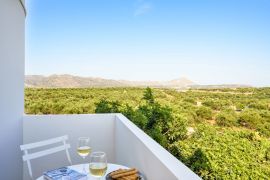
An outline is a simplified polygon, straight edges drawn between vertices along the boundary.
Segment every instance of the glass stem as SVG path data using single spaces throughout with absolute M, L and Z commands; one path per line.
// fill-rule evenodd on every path
M 85 164 L 85 162 L 83 162 L 83 172 L 86 173 Z M 85 160 L 85 157 L 82 158 Z

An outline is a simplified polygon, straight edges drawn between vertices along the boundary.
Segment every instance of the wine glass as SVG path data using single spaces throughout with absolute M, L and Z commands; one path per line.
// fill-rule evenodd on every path
M 105 174 L 107 170 L 107 162 L 106 153 L 102 152 L 93 152 L 90 157 L 90 159 L 89 170 L 92 176 L 98 179 L 101 179 Z
M 80 137 L 78 140 L 78 144 L 77 151 L 78 155 L 79 155 L 84 159 L 91 153 L 90 140 L 90 138 L 88 137 Z M 83 167 L 83 172 L 86 173 L 85 166 L 84 164 Z

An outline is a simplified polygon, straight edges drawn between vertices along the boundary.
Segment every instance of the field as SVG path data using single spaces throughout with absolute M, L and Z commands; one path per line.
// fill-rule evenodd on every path
M 88 113 L 121 112 L 147 133 L 175 156 L 189 167 L 196 173 L 204 179 L 270 179 L 270 88 L 251 88 L 229 89 L 204 89 L 180 91 L 166 89 L 118 88 L 97 88 L 75 89 L 35 89 L 27 88 L 25 91 L 25 112 L 28 114 L 77 114 Z

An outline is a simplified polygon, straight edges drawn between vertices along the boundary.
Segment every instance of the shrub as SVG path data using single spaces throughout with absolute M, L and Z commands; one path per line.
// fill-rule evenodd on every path
M 218 110 L 222 109 L 222 104 L 220 100 L 218 101 L 211 100 L 207 100 L 203 102 L 202 105 L 209 107 L 214 110 Z
M 140 128 L 144 130 L 145 128 L 146 130 L 147 121 L 148 123 L 147 117 L 143 115 L 140 111 L 136 110 L 135 110 L 131 107 L 128 105 L 126 105 L 125 108 L 124 108 L 122 113 L 135 124 Z
M 270 149 L 269 147 L 266 151 L 265 156 L 266 161 L 269 161 L 270 163 Z
M 175 119 L 171 122 L 169 122 L 169 129 L 166 135 L 168 136 L 168 139 L 170 143 L 174 143 L 173 142 L 185 139 L 187 136 L 187 126 L 188 122 L 186 118 L 186 117 L 179 115 L 175 115 L 174 118 Z
M 238 122 L 243 126 L 250 128 L 256 128 L 256 126 L 257 124 L 262 122 L 262 119 L 260 115 L 256 110 L 248 109 L 246 110 L 245 110 L 240 114 Z
M 192 104 L 195 105 L 197 104 L 196 100 L 193 98 L 187 97 L 182 100 L 185 102 L 187 102 Z
M 251 108 L 262 110 L 267 110 L 268 108 L 268 104 L 263 102 L 256 101 L 254 102 L 249 103 L 248 107 Z
M 150 136 L 161 145 L 165 148 L 168 146 L 168 141 L 166 137 L 158 127 L 154 127 L 151 129 L 146 130 L 146 133 Z
M 119 102 L 115 101 L 108 101 L 104 99 L 103 99 L 94 105 L 96 105 L 95 113 L 119 113 L 120 111 L 120 106 Z
M 245 104 L 238 102 L 235 104 L 236 110 L 237 111 L 241 111 L 245 108 Z
M 216 117 L 216 121 L 218 125 L 223 126 L 233 126 L 237 125 L 237 114 L 232 110 L 223 110 L 225 111 L 221 111 Z
M 200 148 L 197 148 L 194 153 L 189 157 L 187 161 L 187 165 L 191 167 L 191 168 L 195 173 L 196 171 L 198 175 L 205 178 L 206 179 L 211 178 L 211 170 L 212 168 L 209 160 L 207 156 L 204 151 Z
M 199 118 L 208 120 L 212 119 L 213 113 L 212 115 L 212 111 L 211 109 L 207 107 L 202 106 L 200 107 L 196 110 L 196 114 Z

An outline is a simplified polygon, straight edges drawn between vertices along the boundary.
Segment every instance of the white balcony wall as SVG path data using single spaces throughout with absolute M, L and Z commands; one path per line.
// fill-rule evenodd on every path
M 104 115 L 44 115 L 38 116 L 32 115 L 24 117 L 23 126 L 23 140 L 24 144 L 48 139 L 64 135 L 68 135 L 71 146 L 70 152 L 71 158 L 73 164 L 79 164 L 84 162 L 82 158 L 78 156 L 76 151 L 77 143 L 78 138 L 82 136 L 86 136 L 91 138 L 91 145 L 93 151 L 103 151 L 107 153 L 109 162 L 115 162 L 114 156 L 115 152 L 114 151 L 115 147 L 114 132 L 115 115 L 106 114 Z M 52 169 L 63 166 L 68 165 L 68 161 L 64 152 L 60 152 L 53 155 L 45 157 L 31 161 L 34 173 L 34 177 L 38 177 L 46 170 Z M 25 162 L 24 164 L 24 180 L 29 180 L 28 170 Z M 89 162 L 89 157 L 87 157 L 85 162 Z
M 103 151 L 107 153 L 109 162 L 137 168 L 147 176 L 148 180 L 157 180 L 194 179 L 198 179 L 200 178 L 180 162 L 153 140 L 121 114 L 95 114 L 91 115 L 53 115 L 37 116 L 33 115 L 24 117 L 23 126 L 23 140 L 24 144 L 47 139 L 67 134 L 70 139 L 71 148 L 70 153 L 73 164 L 83 163 L 82 159 L 76 154 L 77 139 L 81 136 L 87 136 L 91 138 L 93 151 Z M 39 159 L 33 161 L 33 169 L 36 177 L 41 175 L 44 170 L 56 168 L 61 166 L 68 165 L 65 154 L 60 152 L 50 156 Z M 29 179 L 26 163 L 24 163 L 24 180 Z M 88 162 L 89 158 L 85 161 Z
M 22 120 L 24 108 L 24 31 L 24 26 L 25 16 L 23 8 L 18 0 L 0 0 L 0 175 L 1 175 L 0 179 L 11 180 L 21 180 L 22 168 L 21 153 L 18 147 L 22 142 Z
M 143 131 L 137 127 L 124 116 L 120 114 L 116 116 L 116 131 L 115 129 L 116 137 L 116 141 L 115 148 L 116 156 L 115 158 L 117 163 L 126 165 L 132 167 L 136 167 L 142 172 L 147 175 L 147 178 L 151 180 L 174 180 L 181 179 L 188 180 L 199 179 L 199 177 L 166 150 L 147 135 Z

